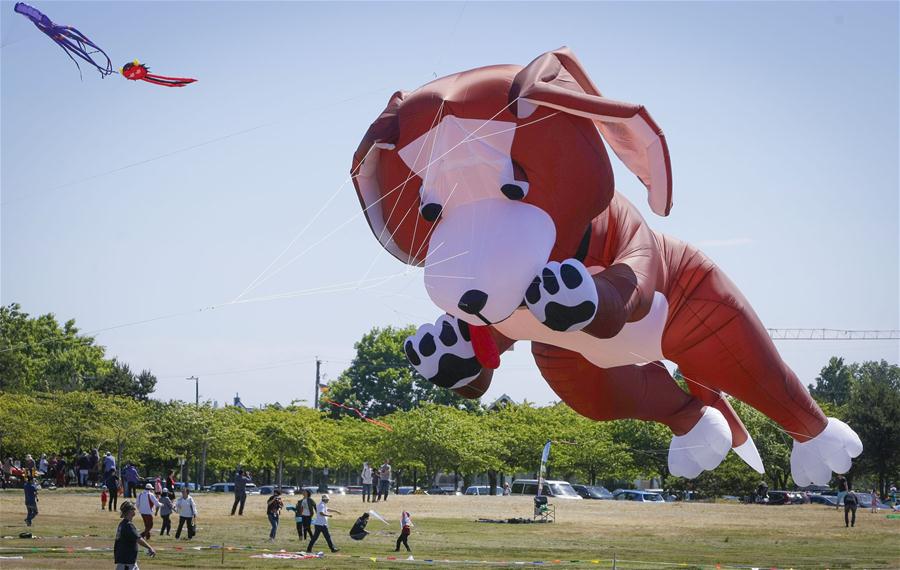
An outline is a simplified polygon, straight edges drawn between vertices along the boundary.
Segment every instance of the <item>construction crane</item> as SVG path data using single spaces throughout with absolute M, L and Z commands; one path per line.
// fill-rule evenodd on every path
M 892 340 L 900 340 L 900 330 L 852 330 L 817 328 L 790 328 L 786 329 L 776 328 L 767 328 L 768 333 L 773 340 Z

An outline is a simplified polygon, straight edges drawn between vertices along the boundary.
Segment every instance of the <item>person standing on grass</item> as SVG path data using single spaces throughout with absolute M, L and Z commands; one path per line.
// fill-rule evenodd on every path
M 274 542 L 278 527 L 281 509 L 284 507 L 280 489 L 275 489 L 272 495 L 267 501 L 267 516 L 271 526 L 269 538 L 269 542 Z
M 402 514 L 400 523 L 401 525 L 401 533 L 397 540 L 396 545 L 395 552 L 399 552 L 401 543 L 403 544 L 408 552 L 411 552 L 408 542 L 408 538 L 411 533 L 411 526 L 413 526 L 410 515 L 406 510 Z
M 250 473 L 241 469 L 238 472 L 234 480 L 234 502 L 231 511 L 231 516 L 235 516 L 235 511 L 239 508 L 238 514 L 242 517 L 247 496 L 246 491 L 246 487 L 248 483 L 252 483 L 252 479 Z
M 844 509 L 845 527 L 855 527 L 855 520 L 858 503 L 858 498 L 856 494 L 851 491 L 847 491 L 844 496 Z M 850 517 L 850 513 L 852 513 L 852 520 Z
M 293 510 L 295 513 L 295 520 L 298 536 L 301 542 L 312 537 L 311 524 L 312 514 L 316 512 L 316 506 L 315 501 L 311 499 L 311 493 L 307 488 L 302 491 L 302 498 L 297 502 L 296 506 L 288 506 L 286 510 Z
M 174 493 L 176 490 L 176 483 L 174 474 L 174 470 L 169 469 L 165 482 L 166 481 L 165 485 L 168 490 Z
M 119 491 L 119 479 L 114 469 L 108 473 L 106 480 L 106 486 L 109 491 L 109 511 L 111 512 L 117 510 L 117 503 Z
M 371 499 L 373 475 L 372 474 L 372 469 L 367 462 L 364 462 L 361 474 L 362 488 L 362 498 L 363 502 L 369 502 Z
M 187 539 L 189 540 L 193 538 L 195 534 L 195 525 L 198 513 L 196 505 L 192 497 L 190 496 L 188 486 L 183 486 L 181 493 L 181 497 L 176 501 L 175 510 L 179 515 L 179 523 L 176 532 L 175 538 L 179 539 L 184 525 L 187 524 Z
M 137 493 L 136 489 L 140 478 L 137 470 L 133 463 L 128 463 L 123 471 L 123 478 L 125 483 L 124 492 L 126 498 L 134 498 Z
M 871 513 L 878 513 L 878 504 L 879 498 L 877 490 L 874 487 L 871 491 L 872 500 L 871 498 Z
M 171 529 L 171 513 L 173 512 L 175 495 L 172 491 L 164 490 L 159 500 L 160 502 L 160 506 L 159 513 L 162 519 L 162 524 L 160 532 L 160 536 L 165 535 L 170 535 Z
M 153 484 L 147 483 L 143 492 L 138 496 L 137 503 L 137 508 L 142 518 L 144 525 L 144 530 L 140 535 L 146 539 L 149 539 L 151 534 L 150 532 L 153 526 L 154 513 L 158 512 L 160 504 L 154 492 Z
M 116 462 L 114 457 L 112 456 L 110 451 L 107 451 L 103 459 L 103 472 L 108 474 L 110 470 L 116 470 Z
M 136 511 L 132 502 L 125 500 L 122 505 L 120 511 L 122 520 L 117 527 L 114 545 L 114 561 L 116 565 L 116 570 L 139 570 L 136 560 L 138 555 L 138 544 L 146 548 L 150 557 L 155 556 L 156 552 L 152 547 L 138 532 L 132 521 Z
M 379 471 L 379 475 L 380 479 L 379 484 L 379 495 L 383 495 L 385 501 L 387 501 L 390 488 L 391 478 L 391 473 L 392 469 L 390 463 L 390 459 L 386 459 Z
M 842 475 L 838 475 L 837 480 L 838 492 L 836 502 L 836 509 L 840 508 L 840 506 L 845 496 L 847 495 L 849 488 L 847 479 Z M 855 513 L 855 507 L 854 510 Z
M 87 485 L 90 462 L 88 455 L 83 450 L 77 460 L 78 478 L 79 486 L 85 486 Z
M 100 499 L 101 501 L 101 511 L 105 511 L 107 504 L 109 495 L 108 494 L 108 489 L 106 486 L 102 486 L 101 489 Z
M 338 514 L 342 514 L 336 510 L 330 511 L 327 507 L 329 500 L 329 495 L 323 495 L 320 502 L 317 507 L 317 512 L 314 527 L 315 530 L 306 550 L 307 553 L 311 552 L 313 547 L 318 539 L 319 535 L 324 535 L 326 541 L 332 553 L 340 551 L 335 547 L 331 539 L 328 527 L 328 518 L 332 516 L 332 512 Z
M 378 502 L 380 499 L 380 477 L 378 471 L 373 470 L 372 475 L 372 485 L 370 497 L 370 502 Z
M 25 503 L 27 514 L 25 521 L 26 525 L 30 527 L 34 518 L 38 515 L 38 509 L 37 505 L 38 499 L 38 489 L 34 482 L 33 478 L 30 476 L 24 486 Z

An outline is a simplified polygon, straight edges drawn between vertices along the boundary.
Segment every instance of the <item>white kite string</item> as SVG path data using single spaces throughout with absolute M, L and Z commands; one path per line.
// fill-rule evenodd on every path
M 345 221 L 312 245 L 307 248 L 264 278 L 258 281 L 251 289 L 257 287 L 269 279 L 273 277 L 288 267 L 309 251 L 321 243 L 341 229 L 398 190 L 402 189 L 403 185 L 414 177 L 419 175 L 433 163 L 439 160 L 463 144 L 469 142 L 469 138 L 475 134 L 518 100 L 518 97 L 498 111 L 465 137 L 465 138 L 438 157 L 417 171 L 411 173 L 405 180 L 376 200 L 371 204 Z M 537 121 L 535 121 L 519 126 L 522 127 L 532 124 Z

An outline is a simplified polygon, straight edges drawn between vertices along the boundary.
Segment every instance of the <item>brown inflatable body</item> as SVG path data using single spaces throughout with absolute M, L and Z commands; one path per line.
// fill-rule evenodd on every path
M 369 223 L 382 245 L 404 262 L 425 267 L 428 294 L 448 314 L 422 329 L 406 344 L 409 358 L 424 376 L 467 397 L 479 397 L 488 387 L 492 373 L 469 340 L 484 327 L 501 353 L 518 340 L 529 340 L 540 372 L 559 397 L 579 413 L 597 420 L 633 418 L 663 422 L 677 435 L 670 450 L 670 469 L 677 475 L 694 476 L 717 465 L 731 447 L 760 472 L 763 466 L 750 436 L 722 394 L 727 393 L 765 413 L 796 440 L 792 461 L 797 484 L 826 483 L 832 470 L 845 471 L 862 446 L 847 425 L 826 417 L 781 358 L 756 314 L 736 286 L 708 257 L 691 245 L 652 230 L 632 204 L 616 191 L 604 140 L 647 188 L 652 211 L 668 216 L 672 198 L 671 170 L 665 137 L 643 107 L 604 98 L 568 49 L 546 53 L 525 67 L 506 65 L 480 68 L 436 80 L 411 93 L 398 92 L 366 134 L 353 160 L 353 180 Z M 659 360 L 677 362 L 691 392 L 682 391 Z

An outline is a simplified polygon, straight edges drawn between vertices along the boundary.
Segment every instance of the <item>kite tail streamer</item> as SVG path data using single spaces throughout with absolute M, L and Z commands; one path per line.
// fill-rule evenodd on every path
M 333 401 L 323 397 L 322 396 L 321 401 L 333 406 L 351 411 L 363 420 L 383 428 L 389 431 L 393 431 L 393 428 L 389 425 L 383 422 L 368 417 L 357 408 Z

